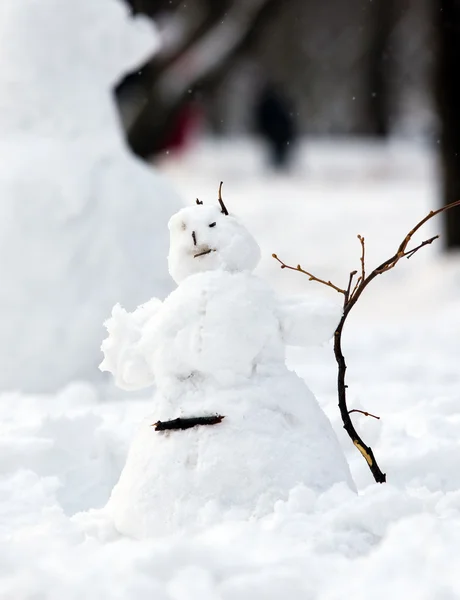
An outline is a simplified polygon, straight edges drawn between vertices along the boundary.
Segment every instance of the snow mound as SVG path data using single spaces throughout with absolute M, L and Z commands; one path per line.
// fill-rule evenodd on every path
M 157 174 L 131 156 L 124 143 L 111 88 L 127 69 L 139 64 L 157 48 L 157 34 L 146 22 L 133 20 L 121 0 L 35 1 L 3 0 L 0 9 L 0 252 L 4 259 L 0 263 L 0 362 L 0 389 L 17 389 L 48 393 L 75 379 L 97 380 L 102 322 L 116 301 L 133 308 L 153 295 L 165 296 L 172 287 L 165 263 L 167 248 L 167 221 L 181 204 L 166 182 Z
M 0 7 L 0 128 L 3 140 L 6 135 L 16 136 L 21 132 L 54 138 L 75 139 L 81 136 L 100 135 L 107 140 L 108 146 L 120 139 L 117 115 L 112 106 L 111 86 L 125 73 L 145 61 L 156 49 L 159 42 L 157 34 L 151 22 L 141 18 L 130 18 L 127 3 L 117 0 L 90 1 L 32 0 L 2 0 Z
M 24 396 L 3 396 L 0 405 L 2 429 L 2 462 L 0 466 L 0 598 L 57 600 L 64 597 L 72 599 L 165 598 L 242 600 L 256 597 L 277 600 L 288 592 L 291 599 L 337 600 L 348 596 L 367 600 L 370 594 L 380 600 L 409 589 L 418 598 L 455 598 L 460 594 L 455 551 L 460 541 L 460 501 L 458 492 L 447 492 L 441 487 L 432 492 L 418 486 L 415 478 L 407 478 L 404 485 L 369 486 L 356 495 L 342 483 L 321 494 L 301 485 L 294 487 L 285 500 L 275 502 L 265 517 L 249 520 L 233 515 L 186 536 L 171 536 L 150 540 L 133 540 L 119 536 L 103 513 L 87 508 L 103 504 L 123 464 L 129 442 L 141 414 L 149 408 L 150 400 L 116 404 L 100 402 L 93 388 L 79 385 L 47 400 Z M 439 458 L 453 463 L 453 444 Z M 438 427 L 437 445 L 443 445 L 442 429 Z M 385 448 L 378 447 L 379 456 L 386 461 Z M 397 443 L 410 447 L 401 435 Z M 396 464 L 392 469 L 392 477 L 399 474 Z

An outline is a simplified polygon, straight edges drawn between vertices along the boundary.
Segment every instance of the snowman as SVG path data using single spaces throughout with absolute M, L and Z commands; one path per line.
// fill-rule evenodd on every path
M 260 260 L 260 250 L 255 240 L 238 219 L 229 214 L 219 194 L 219 206 L 200 205 L 183 208 L 169 222 L 170 237 L 169 272 L 179 286 L 162 302 L 154 298 L 130 314 L 117 304 L 106 324 L 110 336 L 101 345 L 105 357 L 100 368 L 112 373 L 118 386 L 127 390 L 141 389 L 156 383 L 152 414 L 142 424 L 131 446 L 125 466 L 108 502 L 106 509 L 119 533 L 138 538 L 161 535 L 202 526 L 224 518 L 257 518 L 272 511 L 275 501 L 285 499 L 294 487 L 302 484 L 320 493 L 340 481 L 354 487 L 346 461 L 330 423 L 307 385 L 285 365 L 285 345 L 309 346 L 328 341 L 340 317 L 339 307 L 313 303 L 305 299 L 281 300 L 253 271 Z
M 162 254 L 168 252 L 167 222 L 183 204 L 160 174 L 133 156 L 125 142 L 113 96 L 113 87 L 127 73 L 145 63 L 159 45 L 159 35 L 146 18 L 132 18 L 127 3 L 120 0 L 0 0 L 0 257 L 0 390 L 19 390 L 32 393 L 53 393 L 75 379 L 103 383 L 105 378 L 95 369 L 100 361 L 98 349 L 102 321 L 117 300 L 132 308 L 155 293 L 164 297 L 173 289 Z

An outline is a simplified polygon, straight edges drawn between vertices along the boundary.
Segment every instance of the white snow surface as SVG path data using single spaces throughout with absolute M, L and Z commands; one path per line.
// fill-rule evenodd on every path
M 138 538 L 155 536 L 185 530 L 220 520 L 228 514 L 242 518 L 256 518 L 271 512 L 276 501 L 285 499 L 299 482 L 317 492 L 323 492 L 339 482 L 346 482 L 354 489 L 347 463 L 331 426 L 311 392 L 297 375 L 285 367 L 285 343 L 294 341 L 301 347 L 330 340 L 342 313 L 341 305 L 316 304 L 315 308 L 308 302 L 279 303 L 271 288 L 252 272 L 259 262 L 260 250 L 255 240 L 237 218 L 216 207 L 193 206 L 182 209 L 171 218 L 169 264 L 180 285 L 162 303 L 151 301 L 130 314 L 116 306 L 107 324 L 109 334 L 102 346 L 105 356 L 101 368 L 111 371 L 122 389 L 141 389 L 155 382 L 157 388 L 152 404 L 153 413 L 143 422 L 130 450 L 126 465 L 108 503 L 107 510 L 119 532 Z M 223 415 L 224 421 L 213 426 L 198 427 L 185 431 L 158 432 L 151 428 L 158 420 Z
M 157 48 L 157 32 L 145 21 L 132 19 L 122 0 L 40 0 L 2 0 L 0 7 L 0 211 L 0 353 L 0 389 L 50 392 L 76 378 L 97 379 L 98 343 L 102 333 L 101 322 L 117 299 L 132 309 L 153 293 L 166 295 L 172 287 L 163 258 L 167 248 L 167 221 L 181 204 L 167 182 L 129 154 L 123 139 L 111 88 L 126 71 L 142 63 Z
M 330 346 L 313 350 L 293 349 L 288 354 L 290 366 L 305 377 L 335 427 L 358 487 L 357 495 L 342 483 L 321 495 L 299 485 L 267 515 L 249 520 L 235 515 L 195 533 L 139 541 L 118 536 L 98 510 L 105 505 L 125 463 L 128 449 L 141 420 L 153 409 L 150 393 L 144 399 L 112 401 L 89 385 L 74 382 L 52 396 L 3 394 L 0 403 L 0 598 L 5 599 L 190 599 L 244 600 L 249 599 L 337 600 L 349 597 L 359 600 L 415 597 L 422 600 L 452 600 L 460 596 L 457 550 L 460 543 L 460 501 L 459 402 L 460 264 L 458 256 L 443 256 L 437 242 L 373 282 L 357 305 L 344 334 L 344 351 L 348 363 L 349 405 L 380 415 L 380 421 L 359 415 L 353 417 L 365 441 L 371 445 L 389 483 L 376 486 L 365 463 L 342 430 L 336 404 L 336 368 Z M 421 147 L 397 143 L 383 147 L 371 144 L 310 142 L 301 154 L 299 167 L 290 178 L 263 172 L 261 152 L 252 144 L 237 141 L 225 144 L 205 143 L 182 162 L 164 166 L 181 189 L 210 203 L 215 202 L 217 183 L 223 178 L 227 192 L 224 197 L 229 210 L 239 214 L 261 244 L 263 258 L 257 271 L 282 294 L 309 293 L 329 296 L 335 293 L 296 273 L 282 271 L 270 256 L 272 252 L 340 285 L 346 283 L 350 269 L 359 267 L 358 233 L 366 236 L 369 268 L 390 255 L 410 228 L 437 203 L 433 157 Z M 435 218 L 418 237 L 415 244 L 441 231 L 441 219 Z

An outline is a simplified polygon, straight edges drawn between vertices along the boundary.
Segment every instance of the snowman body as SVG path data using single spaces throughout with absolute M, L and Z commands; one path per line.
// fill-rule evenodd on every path
M 301 483 L 320 492 L 341 481 L 353 485 L 346 461 L 330 424 L 313 395 L 302 380 L 285 366 L 285 343 L 303 331 L 304 340 L 323 336 L 325 328 L 332 334 L 338 311 L 329 307 L 321 313 L 309 304 L 281 302 L 267 285 L 251 272 L 260 257 L 256 243 L 233 217 L 223 216 L 215 209 L 193 207 L 179 212 L 170 223 L 171 235 L 170 270 L 180 284 L 163 303 L 149 303 L 132 316 L 117 311 L 109 324 L 110 336 L 103 346 L 106 357 L 104 367 L 113 372 L 121 386 L 131 389 L 155 382 L 157 387 L 152 413 L 142 424 L 130 450 L 126 465 L 106 507 L 120 532 L 136 537 L 164 534 L 211 522 L 224 516 L 243 518 L 260 516 L 272 510 L 275 500 L 285 499 L 291 489 Z M 217 425 L 197 426 L 186 430 L 156 431 L 153 424 L 159 421 L 221 414 L 225 418 Z M 311 315 L 310 326 L 296 327 L 292 315 Z M 226 239 L 233 240 L 240 238 L 230 255 L 240 249 L 234 262 L 228 258 Z M 125 319 L 123 336 L 118 325 Z M 201 225 L 209 226 L 217 231 L 210 233 Z M 227 236 L 216 229 L 230 229 Z

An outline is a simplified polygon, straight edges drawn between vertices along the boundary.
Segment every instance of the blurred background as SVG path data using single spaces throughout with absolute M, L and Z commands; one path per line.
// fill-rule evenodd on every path
M 179 153 L 190 148 L 199 136 L 231 137 L 255 136 L 264 144 L 271 166 L 287 169 L 295 160 L 297 150 L 304 140 L 313 137 L 365 138 L 383 143 L 397 139 L 423 142 L 439 151 L 442 194 L 444 203 L 460 198 L 460 184 L 458 166 L 460 146 L 458 62 L 460 58 L 460 3 L 456 0 L 326 0 L 197 0 L 181 2 L 174 0 L 127 0 L 133 14 L 144 14 L 155 20 L 162 40 L 161 49 L 139 69 L 125 77 L 116 87 L 116 94 L 128 141 L 133 151 L 142 158 L 155 159 L 169 152 Z M 460 212 L 446 214 L 446 247 L 460 247 Z

